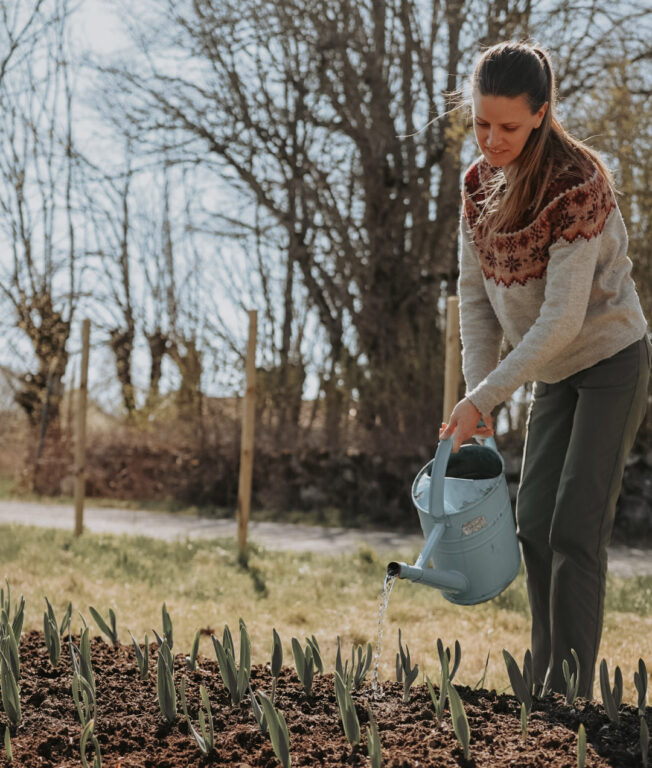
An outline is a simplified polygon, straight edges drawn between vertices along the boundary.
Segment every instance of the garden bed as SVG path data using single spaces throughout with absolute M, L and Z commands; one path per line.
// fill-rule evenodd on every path
M 370 702 L 377 721 L 383 753 L 383 766 L 398 768 L 463 766 L 573 768 L 577 765 L 577 730 L 583 722 L 588 742 L 586 766 L 640 767 L 639 720 L 635 707 L 623 704 L 618 726 L 610 724 L 601 704 L 578 699 L 572 708 L 557 694 L 534 702 L 525 740 L 521 734 L 520 703 L 512 696 L 457 685 L 471 730 L 470 759 L 465 761 L 447 711 L 442 724 L 436 723 L 432 701 L 425 685 L 412 687 L 407 704 L 402 701 L 403 688 L 398 683 L 382 682 L 382 696 L 374 698 L 368 681 L 353 695 L 363 732 L 367 721 L 366 706 Z M 90 643 L 97 693 L 95 732 L 101 748 L 103 765 L 112 768 L 176 768 L 211 765 L 238 768 L 275 768 L 279 765 L 268 737 L 262 735 L 251 713 L 249 698 L 234 708 L 220 677 L 216 661 L 200 657 L 198 670 L 188 671 L 183 655 L 175 656 L 175 681 L 185 676 L 190 715 L 196 722 L 200 683 L 207 687 L 215 724 L 216 751 L 209 758 L 201 755 L 182 714 L 170 725 L 162 717 L 156 697 L 156 644 L 150 645 L 149 678 L 141 682 L 132 645 L 113 648 L 97 636 Z M 26 768 L 79 767 L 80 727 L 71 693 L 72 668 L 66 640 L 57 668 L 51 668 L 42 633 L 33 631 L 23 633 L 20 648 L 22 723 L 10 732 L 14 765 Z M 352 749 L 346 741 L 339 717 L 332 674 L 316 675 L 311 697 L 306 695 L 293 668 L 283 667 L 278 683 L 275 703 L 287 720 L 293 766 L 369 766 L 365 742 Z M 253 666 L 251 673 L 252 688 L 270 693 L 272 675 L 266 666 Z M 647 707 L 647 723 L 652 726 L 652 709 Z M 7 764 L 3 749 L 0 764 Z M 3 729 L 7 721 L 1 714 Z

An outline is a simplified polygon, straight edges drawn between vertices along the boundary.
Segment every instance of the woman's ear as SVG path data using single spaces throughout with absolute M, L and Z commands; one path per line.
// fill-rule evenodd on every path
M 536 128 L 539 128 L 548 108 L 549 103 L 545 102 L 542 106 L 537 112 L 536 115 L 537 119 Z

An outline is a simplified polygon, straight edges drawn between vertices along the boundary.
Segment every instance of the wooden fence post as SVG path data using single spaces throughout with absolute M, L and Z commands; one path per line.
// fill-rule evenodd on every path
M 257 311 L 252 309 L 249 313 L 249 332 L 246 365 L 246 389 L 243 407 L 240 464 L 238 491 L 237 518 L 239 553 L 241 558 L 246 557 L 247 533 L 251 499 L 254 445 L 255 409 L 255 381 L 256 375 L 255 360 L 257 325 Z
M 76 433 L 75 442 L 75 468 L 74 472 L 75 482 L 74 498 L 75 506 L 75 535 L 80 536 L 83 530 L 83 513 L 85 490 L 85 464 L 86 430 L 87 396 L 90 329 L 90 319 L 84 319 L 82 326 L 82 345 L 81 378 L 77 407 Z
M 459 399 L 459 394 L 461 363 L 459 316 L 459 304 L 457 296 L 449 296 L 447 300 L 447 310 L 445 344 L 445 368 L 443 414 L 443 421 L 448 423 L 452 411 Z

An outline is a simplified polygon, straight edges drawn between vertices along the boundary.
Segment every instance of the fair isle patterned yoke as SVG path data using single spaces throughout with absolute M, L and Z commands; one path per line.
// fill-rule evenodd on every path
M 579 238 L 589 240 L 601 234 L 610 213 L 616 206 L 613 193 L 607 181 L 595 166 L 591 177 L 583 179 L 576 168 L 564 168 L 552 178 L 545 193 L 539 215 L 530 222 L 522 222 L 522 227 L 512 232 L 501 232 L 487 237 L 485 224 L 478 221 L 483 209 L 487 187 L 495 172 L 485 158 L 481 156 L 465 173 L 463 189 L 463 216 L 469 224 L 485 278 L 508 287 L 514 283 L 525 285 L 529 280 L 543 278 L 549 259 L 549 247 L 562 239 L 571 244 Z

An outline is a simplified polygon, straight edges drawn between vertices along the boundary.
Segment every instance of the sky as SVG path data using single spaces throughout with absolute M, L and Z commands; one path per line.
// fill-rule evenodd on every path
M 74 15 L 74 32 L 76 40 L 83 48 L 101 55 L 111 55 L 128 46 L 128 40 L 116 8 L 118 4 L 113 0 L 81 0 L 79 8 Z

